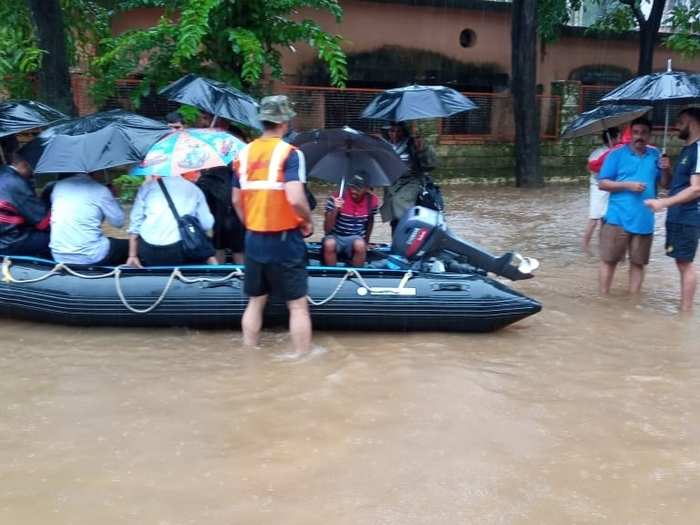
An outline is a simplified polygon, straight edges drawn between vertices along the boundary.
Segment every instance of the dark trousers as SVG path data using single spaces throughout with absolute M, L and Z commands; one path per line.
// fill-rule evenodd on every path
M 108 254 L 100 261 L 94 264 L 100 266 L 116 266 L 125 264 L 128 256 L 129 242 L 127 239 L 121 239 L 109 238 L 110 246 Z
M 174 266 L 186 264 L 205 264 L 207 260 L 189 260 L 184 256 L 182 248 L 181 241 L 167 245 L 152 245 L 146 242 L 142 239 L 139 239 L 139 250 L 138 254 L 141 262 L 144 266 Z
M 0 248 L 0 253 L 7 255 L 20 255 L 37 257 L 51 260 L 52 256 L 49 247 L 50 236 L 48 232 L 33 230 L 20 240 L 16 241 L 4 248 Z

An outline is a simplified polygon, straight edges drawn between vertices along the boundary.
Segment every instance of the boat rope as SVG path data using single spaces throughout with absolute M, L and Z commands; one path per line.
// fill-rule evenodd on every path
M 125 297 L 121 284 L 121 279 L 124 266 L 118 266 L 108 273 L 92 275 L 79 273 L 63 263 L 58 263 L 46 273 L 36 278 L 30 279 L 16 279 L 10 271 L 11 261 L 8 256 L 3 259 L 1 270 L 4 281 L 17 284 L 30 284 L 40 282 L 53 276 L 65 272 L 76 277 L 87 279 L 98 279 L 114 277 L 116 292 L 124 307 L 133 313 L 142 314 L 150 313 L 162 303 L 176 279 L 186 284 L 207 283 L 223 283 L 235 277 L 242 278 L 245 272 L 238 268 L 226 275 L 218 278 L 202 277 L 189 278 L 182 274 L 180 268 L 174 268 L 169 276 L 165 286 L 156 301 L 147 308 L 140 309 L 132 306 Z M 400 294 L 408 281 L 413 275 L 412 270 L 407 270 L 402 277 L 397 288 L 371 287 L 357 269 L 349 267 L 332 292 L 325 298 L 321 300 L 315 300 L 308 294 L 307 299 L 312 306 L 323 306 L 335 298 L 342 288 L 345 282 L 354 277 L 368 293 L 378 295 L 393 295 Z
M 179 268 L 173 269 L 163 290 L 157 300 L 149 308 L 139 309 L 131 306 L 124 295 L 120 279 L 125 266 L 118 266 L 109 272 L 95 275 L 79 273 L 63 263 L 58 263 L 50 270 L 37 278 L 29 279 L 15 279 L 10 270 L 12 263 L 10 257 L 5 257 L 2 263 L 1 270 L 4 282 L 18 284 L 28 284 L 37 283 L 64 272 L 79 278 L 88 279 L 99 279 L 111 277 L 115 277 L 115 286 L 119 299 L 128 310 L 134 313 L 149 313 L 159 306 L 165 298 L 175 279 L 177 279 L 186 284 L 207 283 L 223 283 L 235 277 L 243 277 L 243 272 L 238 268 L 223 277 L 214 278 L 208 277 L 199 277 L 191 278 L 184 276 Z
M 314 306 L 321 306 L 329 302 L 336 297 L 345 282 L 352 277 L 356 277 L 359 283 L 371 294 L 375 294 L 390 295 L 399 294 L 413 274 L 411 270 L 406 271 L 406 272 L 401 279 L 398 287 L 394 289 L 381 287 L 377 288 L 371 287 L 357 270 L 353 268 L 349 268 L 329 296 L 322 300 L 318 301 L 314 300 L 311 296 L 307 296 L 308 302 Z
M 18 284 L 28 284 L 40 282 L 54 275 L 60 274 L 62 271 L 80 278 L 89 279 L 98 279 L 110 277 L 116 275 L 117 267 L 108 273 L 95 275 L 89 274 L 81 274 L 63 263 L 58 263 L 48 272 L 36 278 L 23 280 L 15 278 L 11 273 L 10 268 L 12 264 L 10 257 L 5 257 L 3 260 L 1 269 L 3 278 L 3 281 Z
M 133 313 L 142 314 L 149 313 L 154 310 L 160 305 L 167 295 L 173 283 L 176 279 L 186 284 L 192 284 L 204 282 L 213 283 L 220 283 L 225 282 L 235 277 L 242 277 L 243 273 L 240 269 L 236 269 L 225 276 L 218 278 L 199 277 L 193 278 L 185 277 L 177 267 L 173 269 L 160 295 L 152 305 L 144 309 L 138 309 L 129 304 L 123 292 L 121 285 L 121 280 L 122 268 L 118 266 L 115 270 L 115 286 L 118 296 L 124 307 Z
M 144 309 L 138 309 L 130 305 L 124 295 L 121 285 L 121 269 L 117 268 L 117 272 L 115 275 L 115 287 L 119 298 L 122 303 L 130 312 L 138 314 L 145 314 L 149 313 L 159 306 L 166 296 L 179 272 L 179 268 L 174 268 L 169 277 L 167 282 L 160 295 L 152 305 Z

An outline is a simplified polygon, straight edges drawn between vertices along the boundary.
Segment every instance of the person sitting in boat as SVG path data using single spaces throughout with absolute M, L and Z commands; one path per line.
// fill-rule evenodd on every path
M 79 173 L 65 176 L 55 183 L 51 192 L 51 221 L 50 248 L 55 261 L 70 264 L 90 264 L 112 266 L 122 264 L 128 255 L 128 240 L 107 237 L 102 230 L 102 222 L 105 220 L 117 229 L 124 225 L 124 212 L 111 191 L 105 186 L 94 179 L 94 174 Z
M 15 153 L 10 157 L 10 164 L 0 167 L 0 254 L 33 256 L 50 259 L 49 245 L 49 234 L 50 218 L 48 208 L 37 195 L 32 180 L 32 169 L 28 162 Z
M 166 115 L 166 122 L 169 128 L 175 131 L 180 131 L 185 129 L 185 124 L 183 116 L 177 111 L 172 111 Z
M 379 205 L 377 196 L 372 193 L 362 173 L 356 173 L 348 183 L 348 188 L 344 191 L 342 196 L 336 193 L 328 198 L 325 209 L 324 229 L 326 236 L 323 240 L 323 256 L 326 265 L 335 266 L 339 258 L 345 261 L 350 261 L 353 266 L 360 267 L 365 263 L 369 241 L 373 228 L 374 216 L 377 212 Z
M 215 258 L 211 257 L 206 261 L 197 261 L 187 260 L 184 256 L 178 224 L 156 179 L 144 183 L 138 191 L 130 216 L 128 257 L 125 264 L 139 268 L 145 266 L 162 266 L 203 263 L 207 262 L 216 264 Z M 190 215 L 197 218 L 203 230 L 210 230 L 214 224 L 214 218 L 207 204 L 204 194 L 195 184 L 177 175 L 173 175 L 161 179 L 171 198 L 180 217 Z

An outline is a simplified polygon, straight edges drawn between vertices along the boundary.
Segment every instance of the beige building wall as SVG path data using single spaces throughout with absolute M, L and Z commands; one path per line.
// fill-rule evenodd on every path
M 376 3 L 358 0 L 343 0 L 341 4 L 344 10 L 343 20 L 339 25 L 329 13 L 310 9 L 301 11 L 298 18 L 312 18 L 318 21 L 326 31 L 344 36 L 346 42 L 343 49 L 349 54 L 371 51 L 386 45 L 421 49 L 436 52 L 458 61 L 477 64 L 496 64 L 509 76 L 511 71 L 510 48 L 510 11 L 501 9 L 477 10 Z M 541 52 L 538 67 L 538 82 L 543 86 L 544 94 L 549 94 L 551 81 L 568 79 L 572 71 L 583 66 L 610 65 L 626 68 L 635 73 L 638 59 L 637 42 L 632 40 L 604 40 L 581 37 L 564 37 L 557 42 L 547 45 Z M 293 50 L 282 49 L 286 83 L 297 83 L 299 79 L 297 74 L 301 66 L 315 60 L 316 52 L 305 43 L 298 43 Z M 157 23 L 163 10 L 149 8 L 134 10 L 120 15 L 113 23 L 113 32 L 119 33 L 131 28 L 148 27 Z M 675 68 L 700 72 L 700 57 L 690 61 L 661 47 L 655 53 L 655 68 L 665 69 L 667 58 L 672 58 Z M 465 48 L 460 45 L 460 33 L 465 29 L 471 29 L 475 35 L 474 45 Z
M 510 11 L 438 8 L 395 4 L 384 4 L 354 0 L 342 1 L 344 12 L 343 21 L 338 25 L 332 16 L 311 10 L 303 11 L 299 16 L 317 19 L 326 31 L 342 35 L 347 41 L 344 47 L 347 54 L 370 51 L 386 45 L 390 45 L 434 51 L 459 61 L 477 63 L 496 63 L 510 76 Z M 605 40 L 581 37 L 563 37 L 557 42 L 545 46 L 540 55 L 541 59 L 538 65 L 538 81 L 548 94 L 551 81 L 568 79 L 572 71 L 583 66 L 596 65 L 612 65 L 629 69 L 633 74 L 636 70 L 638 58 L 637 42 L 632 40 Z M 288 82 L 294 82 L 300 65 L 314 60 L 315 52 L 307 44 L 299 44 L 294 52 L 285 49 L 283 62 Z M 700 72 L 700 58 L 688 60 L 660 46 L 655 55 L 655 68 L 665 70 L 667 58 L 672 58 L 675 68 Z M 460 45 L 459 36 L 463 29 L 471 29 L 476 34 L 475 45 L 465 48 Z

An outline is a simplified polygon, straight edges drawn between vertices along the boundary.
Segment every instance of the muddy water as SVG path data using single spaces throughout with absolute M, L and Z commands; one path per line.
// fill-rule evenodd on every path
M 487 335 L 324 333 L 315 335 L 316 351 L 305 359 L 291 359 L 285 334 L 267 333 L 259 350 L 241 350 L 239 334 L 226 331 L 73 329 L 0 320 L 0 524 L 360 524 L 696 524 L 700 515 L 700 317 L 681 318 L 675 313 L 678 285 L 675 270 L 657 241 L 643 296 L 636 301 L 624 296 L 625 272 L 617 277 L 613 297 L 602 300 L 595 292 L 596 259 L 577 247 L 586 212 L 585 187 L 562 187 L 527 193 L 509 188 L 454 188 L 448 190 L 451 225 L 464 235 L 498 250 L 512 247 L 541 258 L 544 266 L 536 279 L 516 287 L 544 302 L 543 313 L 496 333 Z

